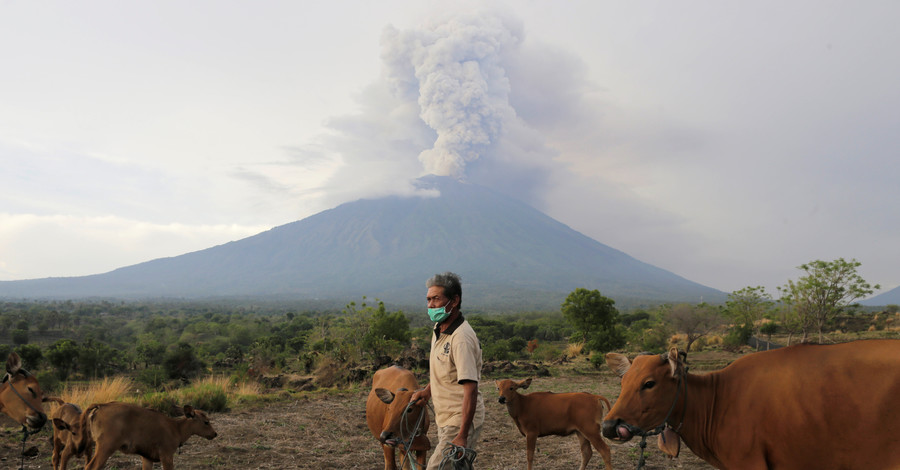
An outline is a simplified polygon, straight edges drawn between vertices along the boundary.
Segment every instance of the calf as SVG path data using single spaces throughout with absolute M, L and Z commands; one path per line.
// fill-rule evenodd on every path
M 88 435 L 93 437 L 96 449 L 85 470 L 101 470 L 112 454 L 117 450 L 127 454 L 136 454 L 142 456 L 142 470 L 151 470 L 154 462 L 161 462 L 163 470 L 172 470 L 174 466 L 173 459 L 175 451 L 194 434 L 211 440 L 217 436 L 206 414 L 189 406 L 183 406 L 184 418 L 173 419 L 157 411 L 126 403 L 113 402 L 104 404 L 92 404 L 81 414 L 80 425 L 76 435 L 76 451 L 82 451 L 86 448 Z
M 550 435 L 566 436 L 574 433 L 578 436 L 581 445 L 582 463 L 580 469 L 585 470 L 592 455 L 591 444 L 601 453 L 607 470 L 611 470 L 611 451 L 601 436 L 601 424 L 604 414 L 604 403 L 606 411 L 611 408 L 608 400 L 603 396 L 584 393 L 566 393 L 536 392 L 525 395 L 520 394 L 516 389 L 529 387 L 533 379 L 529 378 L 518 382 L 511 380 L 495 381 L 499 394 L 499 403 L 506 404 L 509 413 L 522 435 L 526 437 L 527 459 L 527 469 L 532 470 L 534 452 L 537 438 Z
M 52 411 L 51 418 L 53 425 L 53 433 L 52 440 L 53 448 L 51 462 L 54 470 L 65 470 L 71 457 L 84 457 L 86 466 L 93 452 L 93 440 L 89 435 L 85 436 L 86 442 L 85 448 L 80 452 L 76 451 L 75 435 L 80 427 L 81 408 L 74 404 L 66 403 L 58 399 L 52 398 L 48 401 L 57 401 L 60 405 Z
M 414 451 L 420 468 L 425 468 L 427 451 L 432 447 L 426 435 L 429 427 L 429 419 L 425 402 L 421 401 L 412 404 L 404 417 L 404 412 L 410 404 L 410 398 L 418 386 L 414 375 L 411 371 L 395 366 L 376 371 L 366 405 L 366 418 L 369 429 L 382 446 L 386 470 L 396 470 L 395 453 L 394 446 L 400 445 L 402 452 Z M 416 424 L 421 417 L 421 425 L 416 433 Z M 407 461 L 402 465 L 407 468 Z M 410 448 L 406 449 L 407 444 Z
M 47 417 L 42 408 L 43 393 L 36 378 L 26 370 L 22 368 L 22 362 L 20 356 L 13 351 L 8 357 L 6 364 L 6 374 L 0 385 L 0 411 L 28 429 L 32 433 L 39 431 L 46 422 Z

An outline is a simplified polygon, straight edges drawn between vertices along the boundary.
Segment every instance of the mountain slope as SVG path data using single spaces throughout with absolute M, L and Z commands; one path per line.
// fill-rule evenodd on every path
M 636 298 L 651 301 L 720 301 L 725 294 L 637 260 L 577 232 L 525 204 L 483 188 L 443 178 L 429 177 L 420 182 L 440 189 L 440 197 L 392 197 L 352 202 L 244 239 L 176 257 L 159 259 L 92 276 L 0 282 L 0 296 L 74 298 L 93 296 L 125 298 L 200 298 L 232 296 L 354 300 L 364 295 L 379 298 L 393 304 L 422 305 L 425 279 L 437 272 L 452 270 L 463 276 L 465 300 L 490 308 L 533 309 L 557 308 L 567 293 L 580 286 L 596 290 L 619 301 Z

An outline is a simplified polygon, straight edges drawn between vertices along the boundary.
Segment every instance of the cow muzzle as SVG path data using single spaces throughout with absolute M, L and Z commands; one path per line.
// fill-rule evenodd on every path
M 395 446 L 399 443 L 394 437 L 393 433 L 389 431 L 383 431 L 378 438 L 380 442 L 385 445 Z
M 42 429 L 47 420 L 47 416 L 43 413 L 39 413 L 27 416 L 26 421 L 27 427 L 32 431 L 38 431 Z
M 506 404 L 506 397 L 501 395 L 498 399 L 498 402 L 501 404 Z
M 601 427 L 602 435 L 608 439 L 624 442 L 628 441 L 634 437 L 634 435 L 631 430 L 631 427 L 626 424 L 620 419 L 608 420 L 602 422 Z

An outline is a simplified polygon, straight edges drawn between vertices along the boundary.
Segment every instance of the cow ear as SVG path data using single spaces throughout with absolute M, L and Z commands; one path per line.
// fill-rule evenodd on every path
M 679 378 L 684 372 L 684 364 L 678 351 L 674 346 L 669 350 L 667 358 L 669 365 L 671 369 L 671 374 L 673 378 Z
M 393 393 L 386 389 L 382 388 L 378 388 L 374 390 L 376 395 L 383 403 L 390 404 L 393 400 L 395 396 Z
M 6 370 L 8 374 L 13 375 L 18 372 L 21 367 L 21 359 L 17 353 L 11 352 L 8 357 L 6 365 Z
M 617 353 L 609 353 L 605 356 L 607 365 L 619 376 L 622 377 L 627 372 L 630 367 L 631 363 L 627 357 L 621 354 Z
M 60 431 L 68 430 L 71 431 L 71 429 L 68 424 L 63 420 L 59 418 L 53 418 L 52 420 L 55 428 Z
M 194 410 L 190 405 L 186 405 L 183 407 L 184 415 L 184 416 L 190 418 L 194 417 Z
M 518 385 L 519 388 L 527 389 L 530 385 L 532 382 L 532 378 L 528 378 L 519 382 Z

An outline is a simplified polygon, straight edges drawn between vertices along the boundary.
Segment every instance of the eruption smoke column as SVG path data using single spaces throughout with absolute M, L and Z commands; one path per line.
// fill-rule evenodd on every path
M 486 149 L 502 135 L 506 120 L 515 118 L 515 112 L 509 103 L 510 85 L 503 64 L 504 50 L 521 43 L 521 26 L 493 15 L 454 19 L 431 28 L 400 32 L 391 27 L 385 30 L 383 41 L 383 58 L 387 66 L 388 78 L 398 92 L 417 97 L 421 119 L 438 134 L 433 148 L 421 152 L 419 158 L 428 173 L 459 178 L 464 176 L 466 164 L 479 158 Z

